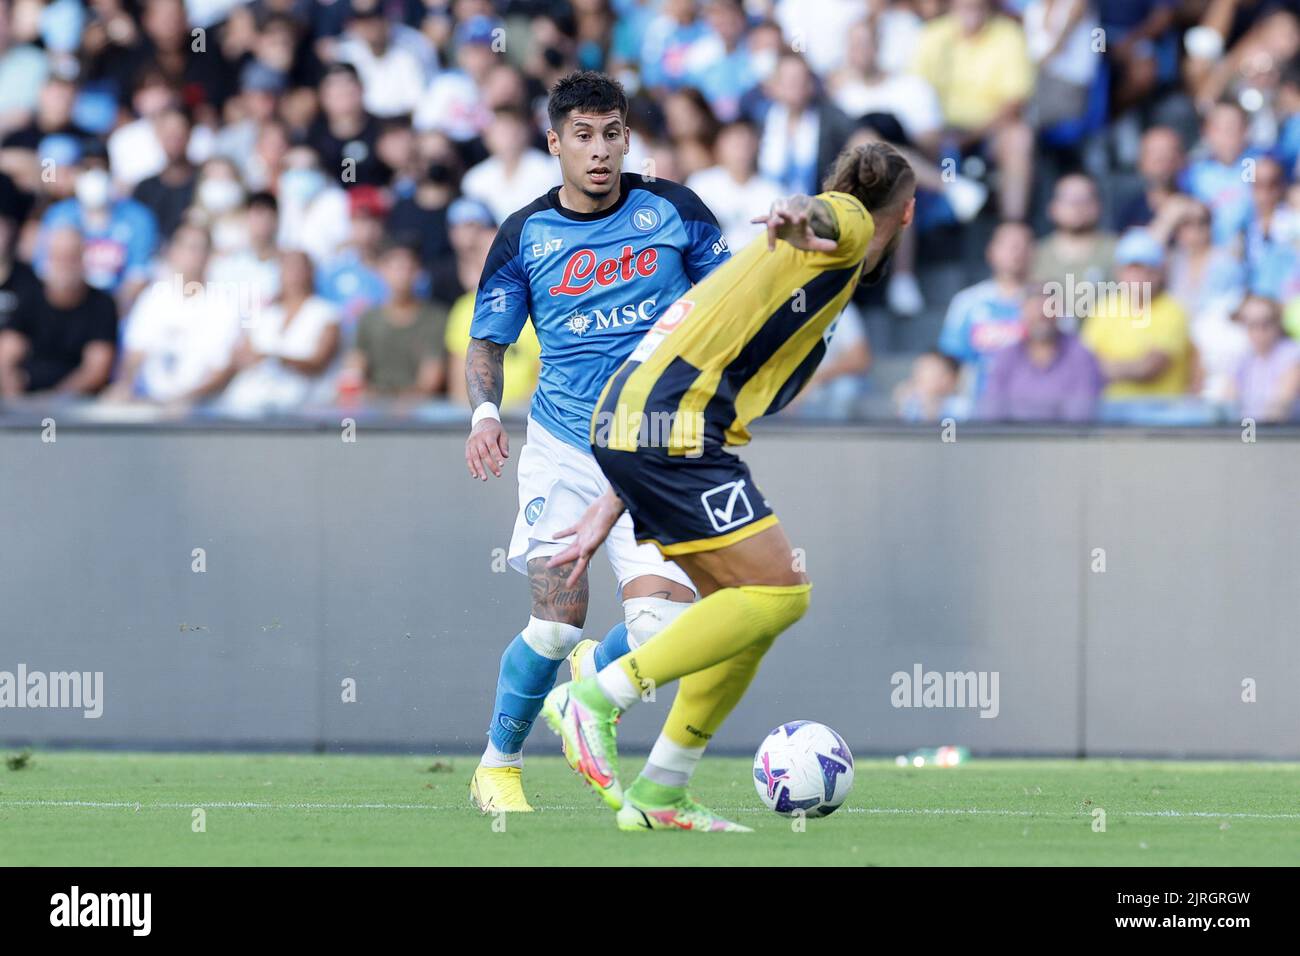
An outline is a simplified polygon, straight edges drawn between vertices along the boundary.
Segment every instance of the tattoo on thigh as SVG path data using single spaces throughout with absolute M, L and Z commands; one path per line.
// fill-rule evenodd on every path
M 567 566 L 551 569 L 546 567 L 547 558 L 537 558 L 528 563 L 533 615 L 546 620 L 559 621 L 577 626 L 584 626 L 589 596 L 588 578 L 585 573 L 575 588 L 567 588 L 565 581 L 571 569 Z

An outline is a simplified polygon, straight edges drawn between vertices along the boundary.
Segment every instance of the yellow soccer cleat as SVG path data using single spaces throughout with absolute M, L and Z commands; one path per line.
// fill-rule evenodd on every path
M 480 765 L 476 769 L 469 786 L 470 799 L 472 804 L 483 813 L 512 812 L 534 812 L 526 798 L 522 786 L 522 770 L 517 767 L 490 768 Z
M 587 657 L 589 651 L 594 651 L 595 647 L 599 646 L 599 642 L 592 639 L 584 639 L 577 644 L 568 656 L 568 661 L 571 673 L 571 680 L 575 682 L 585 677 L 594 676 L 594 666 L 590 675 L 582 669 L 582 660 Z

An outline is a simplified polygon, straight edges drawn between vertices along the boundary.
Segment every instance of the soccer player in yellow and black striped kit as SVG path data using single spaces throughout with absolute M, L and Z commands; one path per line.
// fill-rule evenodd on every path
M 823 355 L 836 319 L 860 282 L 878 279 L 914 211 L 915 177 L 905 160 L 888 145 L 876 143 L 843 152 L 819 195 L 783 198 L 762 218 L 768 230 L 669 307 L 604 389 L 590 427 L 593 452 L 612 488 L 572 529 L 573 544 L 550 561 L 552 568 L 572 563 L 577 577 L 625 509 L 630 512 L 638 541 L 653 543 L 687 572 L 703 597 L 655 637 L 593 675 L 558 686 L 548 696 L 541 713 L 562 739 L 569 763 L 618 813 L 619 828 L 745 831 L 691 799 L 686 784 L 712 736 L 745 692 L 768 646 L 807 611 L 811 585 L 793 566 L 789 541 L 744 463 L 726 448 L 749 442 L 749 422 L 784 407 L 808 381 Z M 626 792 L 619 779 L 614 727 L 620 713 L 673 680 L 681 680 L 678 694 L 645 768 Z

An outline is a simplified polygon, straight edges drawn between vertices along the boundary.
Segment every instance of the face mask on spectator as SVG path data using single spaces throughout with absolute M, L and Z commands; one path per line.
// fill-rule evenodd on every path
M 288 169 L 280 176 L 280 190 L 283 197 L 290 202 L 304 204 L 312 199 L 325 185 L 325 177 L 319 170 L 307 168 Z
M 210 212 L 217 215 L 222 215 L 240 206 L 244 199 L 244 191 L 237 181 L 226 179 L 207 179 L 200 185 L 198 197 L 201 205 Z
M 83 172 L 78 176 L 75 185 L 75 193 L 78 200 L 85 207 L 92 209 L 101 209 L 108 204 L 110 197 L 111 183 L 109 175 L 106 171 L 99 169 L 91 169 Z

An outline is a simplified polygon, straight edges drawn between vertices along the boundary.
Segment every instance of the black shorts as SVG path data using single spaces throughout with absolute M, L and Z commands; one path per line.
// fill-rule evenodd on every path
M 632 518 L 637 542 L 655 544 L 664 556 L 716 550 L 735 543 L 778 523 L 762 493 L 754 484 L 747 464 L 715 443 L 705 443 L 703 454 L 693 457 L 668 455 L 667 449 L 643 446 L 634 451 L 620 451 L 593 445 L 592 452 L 611 485 L 627 507 Z

